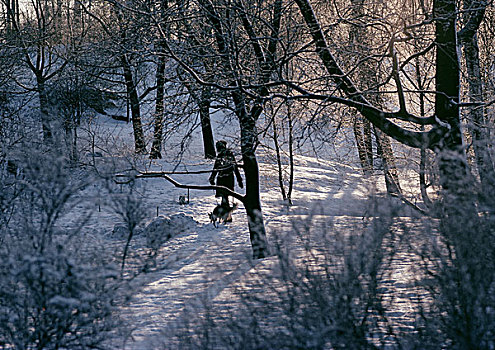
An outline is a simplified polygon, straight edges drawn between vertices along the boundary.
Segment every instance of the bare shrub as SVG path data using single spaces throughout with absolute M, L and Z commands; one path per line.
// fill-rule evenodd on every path
M 114 211 L 121 219 L 126 229 L 128 235 L 127 236 L 126 244 L 124 248 L 121 267 L 122 273 L 124 269 L 130 243 L 136 231 L 137 226 L 146 218 L 146 207 L 143 200 L 144 195 L 137 190 L 137 185 L 135 181 L 130 181 L 121 192 L 109 190 L 112 194 L 111 205 Z
M 45 349 L 68 348 L 72 349 L 103 348 L 106 340 L 115 335 L 116 328 L 123 328 L 117 313 L 118 298 L 124 296 L 120 290 L 122 284 L 116 268 L 101 247 L 93 247 L 100 254 L 87 254 L 92 242 L 81 245 L 81 240 L 77 240 L 90 213 L 77 207 L 81 202 L 79 195 L 91 182 L 91 178 L 68 166 L 69 162 L 47 150 L 29 150 L 20 161 L 21 175 L 15 179 L 17 186 L 23 190 L 15 199 L 11 218 L 1 227 L 3 240 L 0 249 L 0 344 L 8 348 L 25 349 Z
M 2 265 L 0 271 L 0 342 L 19 349 L 37 348 L 42 349 L 54 349 L 59 348 L 82 349 L 101 347 L 104 342 L 120 324 L 119 318 L 114 315 L 116 311 L 115 301 L 117 296 L 116 291 L 120 287 L 118 270 L 109 266 L 73 258 L 73 252 L 60 246 L 56 247 L 51 246 L 41 252 L 23 253 L 20 247 L 8 255 L 2 252 Z
M 360 220 L 349 223 L 353 218 L 343 218 L 349 225 L 341 226 L 343 221 L 335 222 L 315 212 L 303 221 L 295 222 L 291 234 L 276 239 L 276 257 L 259 262 L 254 267 L 255 271 L 230 290 L 220 300 L 206 301 L 201 311 L 195 310 L 184 317 L 184 323 L 177 339 L 178 348 L 215 349 L 220 348 L 245 349 L 371 349 L 380 346 L 398 346 L 398 342 L 390 332 L 383 302 L 383 296 L 380 290 L 380 281 L 388 278 L 388 266 L 395 253 L 395 240 L 391 216 L 383 214 L 381 218 L 371 217 L 364 222 Z
M 495 225 L 493 209 L 480 213 L 469 210 L 473 198 L 457 198 L 455 216 L 451 210 L 445 210 L 441 219 L 439 244 L 425 246 L 422 252 L 423 260 L 422 268 L 425 274 L 431 277 L 424 284 L 432 301 L 423 304 L 417 326 L 418 336 L 415 342 L 418 348 L 483 349 L 495 349 Z

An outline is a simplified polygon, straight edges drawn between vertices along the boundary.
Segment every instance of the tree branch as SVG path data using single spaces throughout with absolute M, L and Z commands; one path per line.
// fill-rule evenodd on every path
M 394 34 L 390 40 L 389 49 L 389 54 L 392 60 L 392 73 L 397 89 L 399 104 L 400 108 L 399 111 L 403 113 L 407 113 L 407 109 L 405 100 L 404 91 L 400 78 L 399 71 L 399 67 L 397 53 L 395 49 L 395 42 L 397 41 Z
M 209 185 L 188 185 L 179 183 L 168 175 L 167 176 L 167 172 L 140 172 L 133 176 L 122 174 L 117 174 L 114 176 L 118 177 L 127 178 L 127 181 L 116 181 L 116 183 L 121 184 L 126 184 L 130 182 L 134 179 L 141 178 L 163 178 L 174 185 L 175 187 L 180 188 L 199 190 L 220 190 L 224 191 L 229 195 L 235 198 L 244 203 L 245 199 L 245 196 L 229 189 L 229 188 L 223 186 Z M 174 172 L 174 174 L 181 174 L 206 173 L 212 171 L 200 171 L 196 172 Z
M 139 96 L 139 100 L 141 101 L 150 93 L 158 88 L 156 85 L 155 86 L 149 87 Z
M 467 9 L 467 11 L 471 11 L 473 12 L 469 18 L 469 19 L 462 29 L 458 33 L 458 37 L 462 45 L 472 38 L 473 38 L 476 33 L 477 32 L 486 12 L 486 8 L 488 5 L 488 1 L 474 1 L 470 4 L 473 5 L 474 9 Z
M 365 118 L 366 118 L 379 129 L 389 136 L 400 142 L 410 146 L 419 148 L 426 145 L 429 148 L 434 148 L 441 140 L 447 131 L 440 123 L 433 124 L 433 129 L 427 133 L 421 132 L 414 132 L 403 128 L 398 125 L 391 122 L 385 116 L 390 114 L 375 107 L 365 98 L 350 78 L 346 75 L 329 49 L 326 39 L 314 12 L 309 0 L 295 0 L 305 21 L 316 46 L 316 51 L 325 68 L 339 89 L 346 95 L 348 99 L 356 103 L 354 107 L 358 109 Z M 406 116 L 406 120 L 413 119 L 422 120 L 422 118 L 414 117 L 403 111 L 399 111 L 396 115 L 397 119 Z M 326 99 L 337 102 L 337 99 L 333 97 Z M 350 105 L 349 101 L 345 101 L 346 105 Z

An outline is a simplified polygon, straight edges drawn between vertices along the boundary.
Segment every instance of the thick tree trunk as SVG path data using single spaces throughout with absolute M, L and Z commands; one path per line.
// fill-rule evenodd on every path
M 458 106 L 460 90 L 460 68 L 457 50 L 456 25 L 456 7 L 455 0 L 434 0 L 434 9 L 436 45 L 436 63 L 435 88 L 437 92 L 435 96 L 435 114 L 439 120 L 449 125 L 449 131 L 443 139 L 437 150 L 439 154 L 440 178 L 442 186 L 446 189 L 456 192 L 455 188 L 464 188 L 463 185 L 467 185 L 466 180 L 470 181 L 461 131 L 460 115 Z
M 129 63 L 125 54 L 121 58 L 124 75 L 125 82 L 130 104 L 135 144 L 135 152 L 139 154 L 146 154 L 146 149 L 144 137 L 144 133 L 141 120 L 140 111 L 140 103 L 136 85 L 134 82 L 132 71 Z
M 435 85 L 437 93 L 435 96 L 435 111 L 438 118 L 442 121 L 450 125 L 450 131 L 444 138 L 442 146 L 449 150 L 455 151 L 463 154 L 463 143 L 462 139 L 458 104 L 460 91 L 460 69 L 457 51 L 456 24 L 456 8 L 454 0 L 434 0 L 434 13 L 436 33 L 436 65 Z
M 442 188 L 442 221 L 444 226 L 443 233 L 453 240 L 455 247 L 460 239 L 465 239 L 464 234 L 471 230 L 466 223 L 477 218 L 473 181 L 467 161 L 462 137 L 459 108 L 458 104 L 460 91 L 460 66 L 458 57 L 456 27 L 457 13 L 456 0 L 434 0 L 434 11 L 436 46 L 436 61 L 435 88 L 437 92 L 435 100 L 435 114 L 440 121 L 449 125 L 449 131 L 442 139 L 436 151 L 439 170 L 439 177 Z M 461 249 L 466 245 L 460 244 Z
M 263 218 L 259 193 L 259 172 L 257 160 L 253 152 L 249 152 L 252 154 L 243 154 L 243 158 L 246 182 L 246 195 L 244 204 L 248 218 L 248 224 L 253 254 L 253 259 L 260 259 L 269 256 L 269 250 Z
M 253 259 L 259 259 L 269 256 L 269 249 L 261 207 L 259 175 L 259 169 L 255 153 L 255 149 L 257 142 L 256 120 L 248 113 L 242 93 L 234 90 L 232 94 L 235 106 L 236 114 L 239 119 L 241 134 L 241 147 L 246 186 L 246 192 L 244 204 L 248 218 L 248 222 L 250 237 L 253 253 Z
M 150 155 L 150 159 L 162 159 L 161 151 L 163 134 L 163 124 L 164 102 L 165 69 L 166 65 L 166 57 L 162 53 L 159 58 L 156 75 L 156 82 L 157 88 L 155 105 L 154 124 L 154 133 L 152 145 Z

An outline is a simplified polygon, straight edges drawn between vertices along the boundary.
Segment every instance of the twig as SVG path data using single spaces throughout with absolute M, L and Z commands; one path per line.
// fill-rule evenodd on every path
M 407 199 L 404 195 L 395 193 L 388 193 L 392 196 L 397 198 L 401 200 L 406 204 L 415 210 L 422 214 L 426 216 L 431 216 L 431 213 L 421 208 Z

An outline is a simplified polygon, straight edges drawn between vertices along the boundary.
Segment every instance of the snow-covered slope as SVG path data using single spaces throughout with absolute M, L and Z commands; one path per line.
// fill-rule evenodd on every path
M 222 224 L 217 228 L 210 223 L 208 214 L 218 202 L 212 191 L 190 191 L 188 204 L 182 205 L 178 203 L 179 196 L 188 194 L 186 190 L 176 188 L 164 179 L 158 178 L 136 179 L 135 190 L 145 212 L 144 219 L 130 245 L 130 268 L 142 263 L 135 258 L 146 256 L 146 239 L 142 229 L 158 216 L 169 217 L 181 215 L 185 218 L 183 227 L 178 234 L 163 244 L 157 253 L 155 263 L 133 281 L 137 291 L 123 312 L 124 318 L 133 326 L 132 336 L 115 345 L 116 348 L 137 349 L 159 348 L 163 341 L 163 332 L 179 326 L 190 310 L 200 310 L 206 301 L 211 302 L 228 299 L 230 288 L 244 277 L 269 267 L 275 258 L 268 258 L 261 261 L 252 261 L 246 216 L 241 202 L 234 214 L 232 223 Z M 293 206 L 289 207 L 282 201 L 276 171 L 267 150 L 259 152 L 263 214 L 268 234 L 268 239 L 274 241 L 282 235 L 290 235 L 294 222 L 301 222 L 310 215 L 316 214 L 324 221 L 331 223 L 361 220 L 369 208 L 368 200 L 371 189 L 382 191 L 384 186 L 380 179 L 364 179 L 356 167 L 331 160 L 307 156 L 296 156 L 295 179 L 293 197 Z M 183 155 L 179 167 L 175 157 L 175 149 L 167 149 L 173 142 L 165 145 L 164 153 L 166 159 L 151 162 L 144 157 L 136 162 L 145 170 L 209 170 L 213 166 L 212 161 L 203 160 L 200 134 L 196 133 Z M 126 238 L 111 233 L 121 220 L 104 198 L 99 198 L 98 207 L 86 227 L 88 232 L 96 232 L 106 243 L 114 246 L 116 256 L 122 254 Z M 93 122 L 92 128 L 101 132 L 102 142 L 113 143 L 113 150 L 132 148 L 132 125 L 102 117 Z M 208 174 L 172 176 L 180 182 L 191 184 L 207 184 Z M 223 127 L 217 134 L 228 134 Z M 98 188 L 94 188 L 92 195 L 97 197 Z M 235 138 L 231 138 L 231 147 L 235 147 Z M 235 136 L 235 124 L 230 133 Z M 104 154 L 103 160 L 111 156 Z

